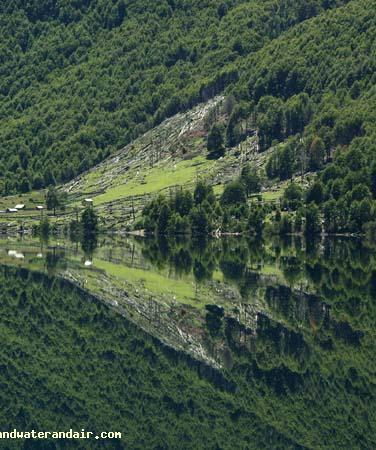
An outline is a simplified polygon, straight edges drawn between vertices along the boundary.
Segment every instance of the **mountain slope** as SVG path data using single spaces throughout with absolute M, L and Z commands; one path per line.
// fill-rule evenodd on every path
M 32 187 L 37 189 L 55 182 L 64 182 L 74 177 L 165 118 L 200 101 L 208 99 L 238 79 L 237 67 L 246 56 L 260 49 L 264 44 L 296 24 L 320 13 L 325 9 L 342 5 L 345 1 L 312 0 L 308 2 L 243 0 L 201 2 L 197 0 L 117 1 L 90 0 L 61 2 L 56 0 L 45 2 L 19 0 L 0 6 L 1 41 L 0 58 L 2 64 L 0 74 L 0 139 L 2 146 L 0 157 L 1 192 L 7 194 L 17 191 L 26 192 Z
M 255 155 L 256 138 L 240 136 L 226 153 L 224 160 L 219 162 L 194 160 L 206 154 L 205 143 L 206 135 L 202 120 L 211 105 L 197 108 L 201 112 L 201 123 L 197 122 L 194 110 L 167 123 L 161 128 L 156 128 L 136 143 L 121 151 L 118 157 L 109 160 L 75 183 L 74 191 L 99 196 L 96 200 L 97 204 L 127 199 L 173 186 L 193 182 L 197 176 L 197 171 L 185 172 L 181 178 L 175 176 L 183 160 L 186 165 L 202 164 L 197 169 L 215 184 L 226 181 L 225 173 L 229 173 L 234 177 L 246 161 L 265 169 L 271 183 L 291 177 L 295 173 L 325 169 L 322 174 L 324 186 L 323 200 L 341 200 L 333 208 L 350 211 L 354 200 L 359 201 L 359 183 L 366 199 L 369 192 L 376 195 L 374 171 L 376 156 L 375 146 L 376 100 L 375 74 L 376 70 L 376 18 L 369 0 L 354 2 L 301 24 L 288 31 L 245 59 L 239 69 L 240 79 L 232 88 L 241 110 L 240 119 L 251 124 L 253 130 L 258 130 L 259 144 L 264 150 L 273 144 L 273 148 Z M 364 223 L 352 223 L 352 217 L 341 217 L 333 231 L 358 231 Z M 197 134 L 185 134 L 187 123 Z M 191 148 L 185 156 L 180 150 L 186 146 Z M 227 119 L 227 134 L 234 113 Z M 282 172 L 282 162 L 288 165 L 288 172 Z M 157 165 L 151 174 L 150 159 Z M 133 153 L 138 156 L 139 164 L 135 166 Z M 359 213 L 356 203 L 352 215 Z M 367 212 L 363 222 L 371 218 Z M 372 204 L 362 207 L 372 210 Z M 344 195 L 354 189 L 350 197 Z M 120 170 L 118 177 L 112 175 Z

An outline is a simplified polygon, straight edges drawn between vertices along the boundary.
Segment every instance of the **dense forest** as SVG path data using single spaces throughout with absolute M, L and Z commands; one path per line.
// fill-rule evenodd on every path
M 260 152 L 273 146 L 275 150 L 268 159 L 265 172 L 271 181 L 287 180 L 310 173 L 318 176 L 304 190 L 296 181 L 287 187 L 280 205 L 286 214 L 277 211 L 275 218 L 283 234 L 305 231 L 309 234 L 330 233 L 365 233 L 371 236 L 376 235 L 376 74 L 376 49 L 375 45 L 376 21 L 370 2 L 357 1 L 300 24 L 265 45 L 258 51 L 246 57 L 239 70 L 239 79 L 227 88 L 232 98 L 232 111 L 226 123 L 213 123 L 208 138 L 209 156 L 220 157 L 228 146 L 239 144 L 246 137 L 241 126 L 244 120 L 258 130 Z M 254 230 L 266 212 L 260 213 L 260 208 L 254 205 L 253 209 L 231 211 L 228 207 L 223 211 L 238 222 L 232 226 L 225 216 L 216 221 L 224 231 Z M 225 193 L 233 191 L 232 202 L 221 197 L 222 204 L 243 204 L 247 190 L 247 180 L 242 187 L 233 183 L 225 188 Z M 151 212 L 150 208 L 143 211 L 146 216 Z M 245 227 L 239 220 L 249 223 Z
M 323 10 L 339 7 L 347 2 L 338 0 L 282 1 L 219 0 L 208 2 L 193 0 L 126 1 L 122 0 L 50 1 L 46 2 L 14 0 L 0 5 L 1 42 L 0 53 L 0 136 L 2 147 L 0 158 L 1 193 L 8 194 L 16 191 L 25 192 L 69 180 L 170 115 L 207 99 L 229 87 L 240 88 L 247 85 L 246 93 L 258 103 L 259 120 L 264 148 L 271 140 L 296 131 L 296 125 L 289 131 L 268 130 L 271 119 L 285 104 L 292 109 L 302 98 L 298 93 L 307 91 L 310 96 L 320 95 L 329 81 L 334 88 L 361 83 L 353 89 L 356 102 L 369 80 L 372 66 L 367 59 L 372 51 L 371 16 L 366 20 L 372 10 L 366 1 L 355 2 L 353 7 L 332 18 L 339 26 L 333 27 L 322 20 Z M 318 75 L 307 84 L 297 71 L 303 70 L 307 79 L 310 64 L 315 66 Z M 301 39 L 310 44 L 298 65 L 294 58 L 304 43 Z M 293 26 L 319 14 L 321 19 L 303 28 Z M 329 49 L 320 34 L 327 31 L 335 36 Z M 296 71 L 289 76 L 282 68 L 277 70 L 276 61 Z M 288 46 L 282 59 L 273 55 L 283 46 Z M 281 41 L 277 38 L 291 28 L 295 29 Z M 288 86 L 288 92 L 278 92 L 279 86 Z M 295 100 L 286 101 L 293 94 L 299 95 Z M 271 100 L 267 95 L 274 95 L 278 100 Z M 315 40 L 303 37 L 315 35 Z M 361 66 L 354 58 L 363 60 Z M 274 60 L 269 67 L 268 57 Z M 344 81 L 343 72 L 349 69 Z
M 271 157 L 267 165 L 267 175 L 271 178 L 288 179 L 295 173 L 320 172 L 319 178 L 305 198 L 306 204 L 314 203 L 322 211 L 328 232 L 353 232 L 371 228 L 374 232 L 376 185 L 376 127 L 376 49 L 375 45 L 376 27 L 376 18 L 369 1 L 357 1 L 298 26 L 265 47 L 248 60 L 252 70 L 247 70 L 239 84 L 237 94 L 240 100 L 248 97 L 260 134 L 260 146 L 266 148 L 276 142 L 285 142 Z
M 218 305 L 206 305 L 203 333 L 209 346 L 227 351 L 228 367 L 220 372 L 166 347 L 87 293 L 65 281 L 24 269 L 0 266 L 2 312 L 0 332 L 3 344 L 0 403 L 2 407 L 0 422 L 2 429 L 60 429 L 80 427 L 97 432 L 104 430 L 122 430 L 122 442 L 107 442 L 108 448 L 273 448 L 373 448 L 375 441 L 375 423 L 372 413 L 375 401 L 374 373 L 375 289 L 375 255 L 358 241 L 329 240 L 322 245 L 312 245 L 305 251 L 298 239 L 291 244 L 279 240 L 265 248 L 259 240 L 247 241 L 222 239 L 197 246 L 186 240 L 182 242 L 142 241 L 144 257 L 161 267 L 170 267 L 172 271 L 193 272 L 198 282 L 210 280 L 219 265 L 227 282 L 239 287 L 244 308 L 258 298 L 268 306 L 268 316 L 259 312 L 255 331 L 230 317 Z M 252 269 L 277 263 L 288 283 L 278 281 L 273 275 Z M 308 292 L 292 288 L 305 281 Z M 13 448 L 29 448 L 26 443 L 18 442 Z M 92 442 L 91 448 L 104 448 L 103 443 Z M 87 448 L 87 442 L 77 443 L 77 448 Z M 178 259 L 192 262 L 178 265 Z M 51 441 L 48 448 L 58 448 Z
M 363 232 L 376 235 L 376 150 L 375 146 L 376 96 L 376 20 L 371 0 L 344 1 L 312 0 L 308 2 L 288 1 L 179 1 L 135 2 L 113 1 L 51 2 L 16 2 L 0 7 L 2 42 L 0 88 L 0 137 L 2 144 L 0 159 L 0 190 L 3 195 L 46 187 L 67 181 L 95 164 L 165 118 L 221 93 L 228 95 L 228 112 L 225 123 L 208 122 L 208 158 L 217 158 L 246 139 L 248 129 L 257 130 L 259 152 L 275 148 L 266 164 L 265 174 L 272 182 L 287 180 L 297 175 L 318 174 L 315 182 L 303 193 L 294 184 L 286 190 L 282 228 L 283 232 L 304 231 L 300 218 L 310 218 L 314 223 L 311 232 L 346 233 Z
M 296 448 L 293 441 L 249 411 L 240 420 L 233 420 L 232 416 L 237 414 L 238 402 L 232 395 L 234 385 L 221 374 L 202 364 L 161 344 L 118 314 L 110 311 L 98 300 L 63 281 L 25 270 L 1 266 L 0 279 L 5 288 L 1 294 L 3 308 L 0 336 L 6 345 L 0 361 L 2 368 L 0 402 L 3 412 L 0 416 L 2 430 L 32 430 L 55 430 L 84 429 L 98 433 L 102 431 L 121 431 L 123 440 L 91 441 L 74 441 L 74 448 L 148 449 L 163 448 L 222 448 L 229 444 L 237 446 L 241 440 L 246 447 L 257 449 L 263 447 L 265 440 L 275 448 Z M 42 448 L 34 441 L 16 440 L 11 448 Z M 44 441 L 43 448 L 59 448 L 60 443 Z

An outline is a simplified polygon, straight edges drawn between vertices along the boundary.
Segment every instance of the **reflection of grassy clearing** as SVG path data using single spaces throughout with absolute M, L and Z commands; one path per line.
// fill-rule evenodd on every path
M 217 281 L 222 282 L 224 281 L 224 277 L 222 272 L 219 270 L 215 270 L 213 273 L 213 280 Z
M 283 281 L 283 275 L 280 269 L 275 265 L 264 264 L 261 268 L 260 273 L 264 275 L 271 276 L 276 276 L 279 280 Z
M 177 185 L 183 185 L 193 181 L 197 170 L 201 171 L 209 168 L 214 162 L 206 160 L 204 157 L 200 156 L 190 160 L 178 162 L 175 166 L 171 165 L 162 167 L 157 166 L 146 171 L 142 185 L 139 180 L 133 179 L 126 184 L 122 184 L 109 189 L 104 193 L 95 198 L 95 203 L 100 204 L 129 196 L 147 194 L 159 191 L 166 188 Z
M 197 307 L 197 303 L 195 300 L 195 286 L 193 282 L 186 281 L 182 279 L 170 279 L 158 273 L 146 270 L 138 269 L 112 263 L 102 260 L 96 259 L 94 264 L 96 268 L 104 270 L 106 274 L 123 280 L 135 286 L 138 286 L 148 291 L 152 294 L 168 296 L 171 296 L 171 302 L 175 296 L 177 301 L 183 301 L 186 303 L 194 303 Z

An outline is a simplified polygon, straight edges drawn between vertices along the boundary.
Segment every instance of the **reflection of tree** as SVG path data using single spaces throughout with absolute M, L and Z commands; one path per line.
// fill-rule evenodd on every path
M 96 248 L 97 248 L 98 242 L 97 235 L 95 234 L 91 234 L 93 235 L 88 235 L 82 238 L 81 241 L 81 247 L 87 259 L 92 259 L 93 253 Z
M 230 280 L 240 280 L 244 277 L 248 260 L 249 259 L 248 248 L 244 246 L 240 242 L 240 246 L 239 244 L 232 248 L 227 248 L 223 253 L 222 257 L 220 261 L 220 267 L 225 277 Z
M 50 276 L 54 276 L 58 267 L 62 267 L 60 268 L 66 267 L 66 264 L 65 255 L 63 251 L 55 247 L 54 246 L 52 250 L 47 252 L 45 261 L 47 272 Z
M 205 280 L 210 280 L 212 275 L 210 271 L 207 266 L 203 264 L 200 260 L 196 259 L 195 259 L 193 267 L 193 273 L 197 282 L 201 282 Z
M 277 283 L 270 283 L 265 298 L 268 314 L 257 314 L 254 330 L 246 325 L 244 304 L 239 305 L 239 316 L 227 317 L 227 311 L 216 305 L 207 306 L 205 312 L 205 341 L 225 368 L 220 371 L 200 363 L 148 336 L 123 317 L 109 310 L 94 299 L 82 301 L 83 292 L 69 283 L 48 278 L 41 274 L 11 267 L 3 267 L 0 271 L 0 280 L 3 287 L 3 335 L 5 340 L 3 361 L 19 373 L 31 373 L 17 378 L 17 394 L 23 406 L 15 412 L 13 420 L 19 427 L 28 428 L 31 418 L 44 422 L 43 410 L 30 399 L 30 392 L 51 396 L 47 399 L 55 413 L 47 416 L 69 428 L 67 406 L 56 402 L 56 392 L 71 393 L 68 399 L 75 407 L 73 413 L 99 424 L 104 421 L 100 411 L 106 411 L 119 429 L 128 425 L 122 414 L 117 414 L 112 405 L 117 402 L 124 411 L 133 408 L 136 415 L 131 430 L 138 437 L 155 418 L 155 410 L 159 415 L 156 429 L 162 429 L 161 441 L 170 436 L 169 429 L 178 430 L 177 439 L 181 439 L 186 429 L 195 430 L 201 421 L 207 423 L 207 430 L 219 423 L 218 432 L 235 429 L 239 434 L 234 449 L 243 435 L 242 448 L 248 448 L 254 422 L 259 416 L 265 424 L 273 418 L 273 424 L 294 439 L 293 445 L 281 440 L 272 441 L 276 429 L 261 432 L 268 439 L 254 448 L 298 448 L 298 443 L 305 447 L 320 448 L 322 441 L 329 448 L 371 448 L 376 429 L 369 411 L 375 411 L 375 392 L 374 375 L 376 307 L 374 297 L 376 288 L 375 255 L 361 256 L 361 248 L 333 244 L 321 264 L 319 253 L 305 264 L 314 266 L 320 263 L 322 275 L 316 290 L 322 289 L 320 296 L 297 291 Z M 46 391 L 38 380 L 52 375 L 66 373 L 71 376 L 50 379 L 56 389 Z M 151 321 L 161 318 L 160 304 L 150 300 Z M 77 380 L 86 400 L 82 408 L 76 400 Z M 208 248 L 214 251 L 214 261 L 219 261 L 218 249 L 223 244 L 208 242 Z M 13 379 L 7 371 L 3 371 L 2 385 L 9 386 Z M 2 389 L 8 404 L 15 389 Z M 352 273 L 349 284 L 343 285 L 345 273 L 350 268 Z M 22 354 L 35 354 L 37 348 L 38 358 L 13 357 Z M 331 284 L 331 270 L 338 272 L 335 284 Z M 178 448 L 180 441 L 170 440 L 170 448 Z M 188 251 L 188 245 L 182 247 L 180 242 L 178 250 Z M 224 432 L 224 447 L 230 442 Z M 346 305 L 350 308 L 346 314 L 341 313 Z M 352 308 L 356 308 L 358 317 L 352 315 Z M 217 437 L 210 448 L 218 446 Z M 64 347 L 64 359 L 58 352 Z M 128 402 L 128 392 L 135 393 Z M 244 272 L 243 284 L 249 275 Z M 348 296 L 344 295 L 345 289 L 351 291 Z M 54 262 L 54 251 L 49 260 Z M 243 313 L 243 324 L 238 320 Z M 142 421 L 140 429 L 134 428 Z
M 304 261 L 297 257 L 293 256 L 280 257 L 280 266 L 284 276 L 288 284 L 292 286 L 299 280 L 301 279 L 304 268 Z
M 206 305 L 206 326 L 211 336 L 215 337 L 220 335 L 222 330 L 224 313 L 224 309 L 215 305 Z
M 143 256 L 156 267 L 173 269 L 178 276 L 191 273 L 199 283 L 211 279 L 215 270 L 220 270 L 223 274 L 226 282 L 236 286 L 243 299 L 249 299 L 260 294 L 258 288 L 268 288 L 285 290 L 289 287 L 291 291 L 303 292 L 307 291 L 325 299 L 325 303 L 335 305 L 337 312 L 362 320 L 362 305 L 370 296 L 370 291 L 376 292 L 376 256 L 359 241 L 352 240 L 330 239 L 322 242 L 306 241 L 299 237 L 291 240 L 276 239 L 266 245 L 262 241 L 242 238 L 231 238 L 196 241 L 185 239 L 148 239 L 141 242 Z M 311 327 L 316 328 L 317 319 L 311 319 Z M 297 307 L 294 314 L 300 317 L 302 313 Z M 285 311 L 284 316 L 288 319 L 291 312 Z M 369 316 L 363 320 L 369 321 Z M 272 308 L 278 307 L 273 303 Z
M 171 258 L 171 262 L 175 268 L 175 270 L 178 275 L 191 273 L 192 267 L 192 260 L 190 252 L 186 249 L 185 248 L 181 248 L 177 250 L 177 252 L 173 254 Z

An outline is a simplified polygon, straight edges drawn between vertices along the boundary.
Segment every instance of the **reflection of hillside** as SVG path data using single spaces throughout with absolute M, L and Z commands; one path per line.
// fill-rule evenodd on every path
M 7 317 L 4 341 L 12 354 L 19 352 L 17 341 L 27 358 L 14 363 L 19 374 L 27 369 L 28 377 L 16 389 L 25 406 L 21 414 L 43 424 L 48 418 L 32 404 L 26 380 L 38 380 L 43 375 L 64 400 L 55 406 L 55 416 L 68 425 L 71 416 L 103 426 L 109 421 L 131 429 L 127 442 L 132 448 L 132 438 L 156 416 L 159 424 L 148 428 L 156 440 L 168 437 L 170 446 L 178 449 L 177 436 L 188 432 L 194 449 L 205 432 L 210 440 L 216 435 L 216 442 L 209 446 L 251 448 L 250 437 L 255 448 L 364 448 L 374 448 L 375 424 L 371 415 L 375 408 L 375 306 L 375 257 L 351 242 L 327 245 L 303 251 L 300 245 L 259 247 L 252 251 L 252 244 L 240 251 L 238 242 L 212 242 L 205 247 L 189 249 L 189 244 L 178 244 L 161 255 L 157 247 L 150 247 L 143 241 L 125 248 L 98 247 L 93 257 L 93 267 L 83 269 L 83 255 L 65 252 L 66 268 L 59 263 L 56 273 L 73 278 L 82 288 L 34 273 L 5 268 L 1 274 L 4 284 L 2 317 Z M 192 280 L 202 288 L 209 286 L 219 291 L 218 302 L 191 304 L 171 300 L 169 304 L 153 293 L 137 289 L 121 277 L 121 270 L 148 271 L 154 268 L 153 274 L 183 281 Z M 183 274 L 174 264 L 176 252 L 191 260 Z M 39 346 L 43 369 L 30 356 L 33 345 Z M 64 373 L 73 374 L 67 386 L 65 376 L 59 375 L 62 363 L 68 367 Z M 112 305 L 113 312 L 107 310 L 88 291 Z M 149 336 L 121 316 L 129 318 L 147 331 Z M 18 327 L 18 340 L 11 338 L 13 327 Z M 163 346 L 150 336 L 156 336 L 169 345 Z M 166 433 L 167 423 L 178 432 Z M 63 358 L 55 348 L 65 348 Z M 81 392 L 85 391 L 85 404 L 77 392 Z M 36 382 L 37 396 L 42 385 Z M 198 271 L 196 261 L 204 267 Z M 82 418 L 85 410 L 90 418 Z M 106 419 L 99 412 L 106 411 Z
M 368 412 L 375 409 L 373 381 L 375 373 L 373 365 L 375 350 L 373 345 L 375 316 L 374 302 L 375 286 L 375 257 L 356 242 L 328 242 L 323 246 L 312 246 L 306 251 L 299 242 L 291 246 L 277 243 L 275 248 L 256 247 L 256 252 L 251 248 L 214 243 L 214 248 L 189 251 L 190 271 L 194 276 L 195 259 L 200 261 L 205 276 L 197 277 L 200 282 L 210 278 L 210 270 L 221 270 L 224 282 L 237 287 L 240 297 L 219 307 L 207 307 L 205 319 L 206 332 L 203 338 L 203 344 L 209 353 L 226 368 L 229 379 L 236 383 L 239 395 L 243 396 L 245 404 L 253 403 L 263 418 L 271 417 L 279 430 L 289 430 L 299 443 L 309 447 L 354 448 L 358 445 L 367 449 L 373 441 L 374 426 Z M 149 258 L 158 261 L 158 267 L 172 266 L 177 254 L 188 248 L 178 245 L 165 254 L 146 252 Z M 349 425 L 349 411 L 353 411 Z
M 211 325 L 228 320 L 237 322 L 254 336 L 259 334 L 259 317 L 266 317 L 288 330 L 296 332 L 306 340 L 314 338 L 316 344 L 329 351 L 340 345 L 345 349 L 361 342 L 366 332 L 373 332 L 375 312 L 371 300 L 376 291 L 375 257 L 355 241 L 328 241 L 322 245 L 312 245 L 306 249 L 300 239 L 292 242 L 276 241 L 268 244 L 242 239 L 225 239 L 195 242 L 187 240 L 124 239 L 118 242 L 106 237 L 99 239 L 97 248 L 84 247 L 85 253 L 77 244 L 65 242 L 59 247 L 53 244 L 43 246 L 43 250 L 24 241 L 18 245 L 16 252 L 23 252 L 24 258 L 17 260 L 8 256 L 6 247 L 2 253 L 2 262 L 45 271 L 50 275 L 57 274 L 69 279 L 105 301 L 117 310 L 169 345 L 187 352 L 215 366 L 226 366 L 230 360 L 226 340 L 221 334 L 222 324 L 215 331 Z M 216 320 L 207 305 L 217 305 L 221 316 Z
M 0 381 L 2 388 L 0 394 L 0 425 L 3 430 L 16 428 L 20 430 L 86 429 L 98 433 L 104 430 L 118 430 L 122 432 L 122 442 L 106 441 L 107 448 L 180 448 L 182 436 L 189 444 L 186 448 L 201 448 L 203 435 L 209 448 L 241 445 L 245 447 L 251 434 L 254 448 L 263 448 L 266 442 L 277 448 L 291 448 L 294 443 L 248 408 L 243 416 L 234 421 L 232 417 L 236 416 L 239 402 L 234 395 L 234 385 L 219 372 L 163 345 L 117 314 L 110 311 L 94 298 L 66 281 L 50 278 L 40 273 L 4 266 L 0 266 L 1 302 L 0 334 L 3 346 L 0 356 Z M 103 448 L 103 444 L 92 440 L 87 448 Z M 43 448 L 56 448 L 56 443 L 45 441 Z
M 257 405 L 267 417 L 272 417 L 279 429 L 294 429 L 293 434 L 300 444 L 313 448 L 371 448 L 374 437 L 375 425 L 372 421 L 372 413 L 375 409 L 375 390 L 373 382 L 375 371 L 373 362 L 375 355 L 373 336 L 367 336 L 359 331 L 355 332 L 344 322 L 338 323 L 330 320 L 325 311 L 319 332 L 315 335 L 299 328 L 288 328 L 262 315 L 259 316 L 256 333 L 251 332 L 240 325 L 237 321 L 229 320 L 225 326 L 225 339 L 232 356 L 232 366 L 229 378 L 237 383 L 238 390 L 247 400 Z

